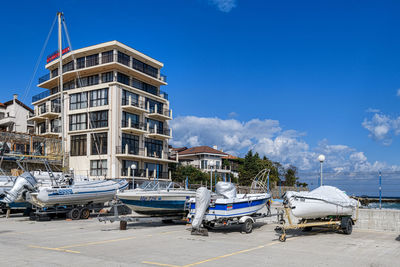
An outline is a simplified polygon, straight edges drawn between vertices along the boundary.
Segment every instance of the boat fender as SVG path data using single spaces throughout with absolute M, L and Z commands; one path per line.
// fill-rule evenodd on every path
M 255 222 L 254 218 L 253 218 L 249 216 L 244 216 L 239 219 L 239 223 L 243 223 L 248 219 L 252 220 L 253 223 L 255 223 Z

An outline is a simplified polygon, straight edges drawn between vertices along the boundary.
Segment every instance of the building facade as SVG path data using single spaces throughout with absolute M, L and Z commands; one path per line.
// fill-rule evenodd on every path
M 39 135 L 48 136 L 62 136 L 61 113 L 64 117 L 64 143 L 66 156 L 69 168 L 82 175 L 87 175 L 91 177 L 124 178 L 147 179 L 155 177 L 161 179 L 169 179 L 168 163 L 175 162 L 168 157 L 168 140 L 173 136 L 169 126 L 172 115 L 167 94 L 159 89 L 166 84 L 166 77 L 161 74 L 162 63 L 136 50 L 117 41 L 111 41 L 65 53 L 62 57 L 63 67 L 64 112 L 61 112 L 61 95 L 59 88 L 59 58 L 49 62 L 45 66 L 49 73 L 39 79 L 39 86 L 47 90 L 33 97 L 35 132 Z
M 32 122 L 28 119 L 33 115 L 33 110 L 19 100 L 18 99 L 18 95 L 14 93 L 13 99 L 3 103 L 0 103 L 0 131 L 14 132 L 23 133 L 29 133 L 33 132 L 34 126 Z
M 223 176 L 230 175 L 237 176 L 236 172 L 233 172 L 229 166 L 223 166 L 223 160 L 226 159 L 232 158 L 234 157 L 217 149 L 217 147 L 212 148 L 208 146 L 198 146 L 189 148 L 185 147 L 179 148 L 172 148 L 171 154 L 176 158 L 177 158 L 178 162 L 184 166 L 189 165 L 193 166 L 205 172 L 214 172 L 219 173 Z

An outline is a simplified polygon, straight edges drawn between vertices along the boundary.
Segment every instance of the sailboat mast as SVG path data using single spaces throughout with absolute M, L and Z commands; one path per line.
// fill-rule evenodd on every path
M 62 22 L 61 20 L 63 15 L 62 11 L 57 13 L 58 19 L 58 40 L 59 60 L 59 90 L 61 94 L 60 99 L 61 104 L 60 102 L 61 107 L 60 112 L 61 110 L 61 124 L 62 140 L 62 144 L 61 148 L 62 152 L 62 167 L 64 170 L 65 164 L 65 159 L 64 155 L 65 147 L 65 142 L 64 131 L 65 133 L 64 124 L 64 103 L 63 84 L 63 80 L 62 59 Z

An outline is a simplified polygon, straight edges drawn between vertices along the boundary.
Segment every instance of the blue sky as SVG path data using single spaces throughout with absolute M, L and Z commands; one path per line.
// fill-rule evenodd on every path
M 111 40 L 118 40 L 163 62 L 169 85 L 164 88 L 169 94 L 175 120 L 171 124 L 174 131 L 173 145 L 216 145 L 234 154 L 242 155 L 250 148 L 275 160 L 295 165 L 304 170 L 315 170 L 317 165 L 316 156 L 320 153 L 327 154 L 327 167 L 337 171 L 351 171 L 400 170 L 399 148 L 400 119 L 398 90 L 400 86 L 400 22 L 398 1 L 315 1 L 207 0 L 85 1 L 66 1 L 6 1 L 0 11 L 1 60 L 2 85 L 0 101 L 8 101 L 16 91 L 22 98 L 31 78 L 38 55 L 57 11 L 64 11 L 73 47 L 78 48 Z M 43 90 L 36 88 L 37 78 L 46 73 L 43 60 L 25 101 L 29 103 L 32 95 L 39 93 Z M 53 34 L 44 56 L 57 49 L 56 36 Z

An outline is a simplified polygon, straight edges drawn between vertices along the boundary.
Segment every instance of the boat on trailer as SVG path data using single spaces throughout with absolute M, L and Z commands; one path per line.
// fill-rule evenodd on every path
M 185 215 L 185 207 L 186 201 L 195 196 L 196 192 L 194 191 L 183 188 L 175 182 L 152 180 L 145 182 L 138 188 L 117 193 L 117 198 L 135 212 L 139 214 L 154 216 L 179 215 Z

